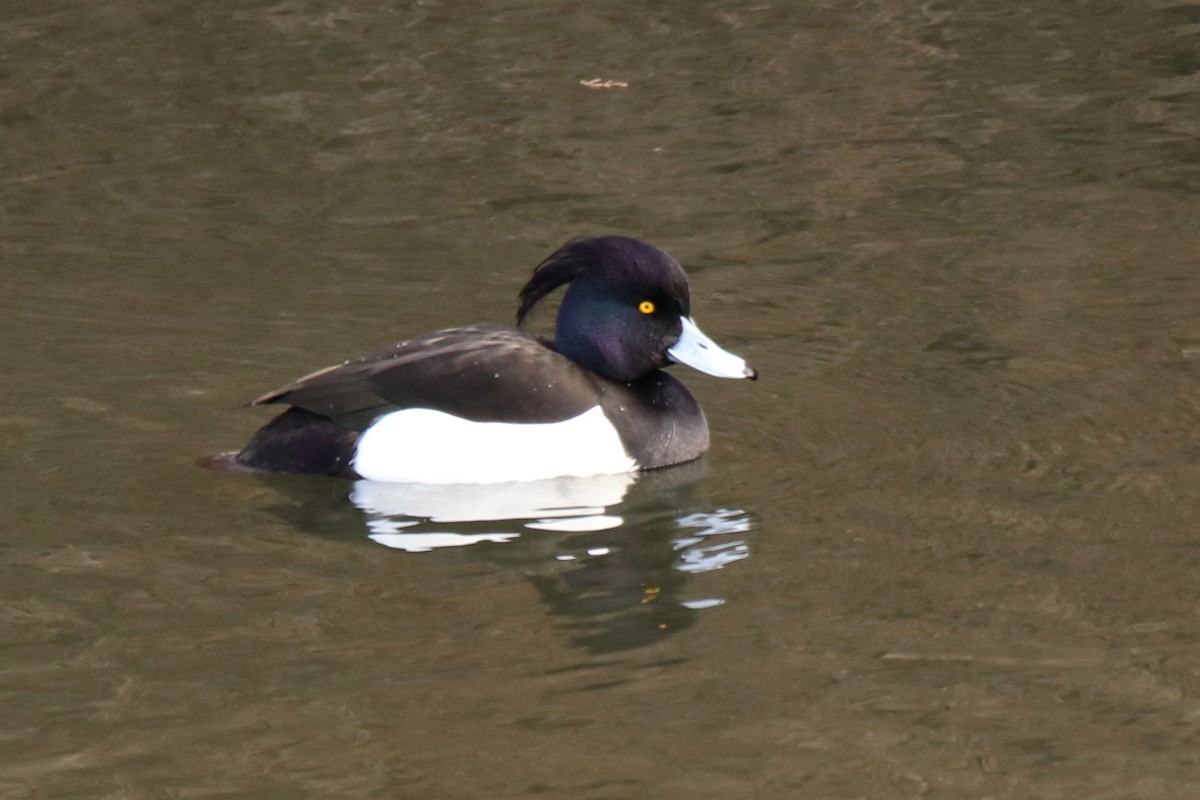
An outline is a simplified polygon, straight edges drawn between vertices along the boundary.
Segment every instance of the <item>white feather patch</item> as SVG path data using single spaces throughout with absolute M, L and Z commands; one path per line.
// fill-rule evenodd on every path
M 564 476 L 586 476 L 632 472 L 637 466 L 625 450 L 616 431 L 598 405 L 576 417 L 556 423 L 523 424 L 470 421 L 432 409 L 405 409 L 382 416 L 362 434 L 356 448 L 353 467 L 362 478 L 380 481 L 440 484 L 527 481 Z

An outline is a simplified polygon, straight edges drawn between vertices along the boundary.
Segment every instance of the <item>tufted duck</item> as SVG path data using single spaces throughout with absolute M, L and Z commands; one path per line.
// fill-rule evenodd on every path
M 719 378 L 757 378 L 756 370 L 706 337 L 691 319 L 688 283 L 680 265 L 663 251 L 630 237 L 609 236 L 571 240 L 538 265 L 520 294 L 518 325 L 543 297 L 568 283 L 557 317 L 553 343 L 515 327 L 475 325 L 438 331 L 308 375 L 253 402 L 291 406 L 261 428 L 233 459 L 240 468 L 256 471 L 304 473 L 414 483 L 483 483 L 619 473 L 663 467 L 696 459 L 709 448 L 709 432 L 703 412 L 686 387 L 662 369 L 678 362 Z

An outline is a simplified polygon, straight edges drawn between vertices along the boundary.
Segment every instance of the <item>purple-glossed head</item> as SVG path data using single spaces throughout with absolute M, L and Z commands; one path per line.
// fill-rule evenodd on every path
M 702 333 L 691 318 L 688 282 L 682 267 L 665 252 L 631 237 L 608 236 L 571 240 L 541 263 L 521 293 L 517 322 L 521 322 L 537 302 L 558 287 L 569 283 L 557 315 L 555 345 L 558 351 L 594 373 L 615 381 L 630 382 L 676 362 L 717 377 L 755 379 L 758 373 L 741 358 L 726 351 Z

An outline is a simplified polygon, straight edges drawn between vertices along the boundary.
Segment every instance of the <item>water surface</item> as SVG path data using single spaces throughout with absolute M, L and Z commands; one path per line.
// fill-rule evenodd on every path
M 5 489 L 0 511 L 0 796 L 17 798 L 292 797 L 803 797 L 1184 798 L 1200 793 L 1200 543 L 1200 287 L 1200 7 L 1188 2 L 621 4 L 576 9 L 536 2 L 366 4 L 48 0 L 0 10 L 0 247 Z M 671 251 L 688 268 L 701 327 L 762 371 L 757 385 L 679 373 L 706 407 L 714 450 L 694 471 L 645 478 L 578 509 L 619 523 L 570 532 L 513 522 L 402 518 L 363 500 L 350 483 L 288 476 L 264 479 L 199 470 L 197 458 L 239 446 L 266 415 L 241 404 L 308 371 L 442 325 L 510 320 L 527 271 L 566 237 L 611 232 L 640 236 Z M 491 537 L 458 547 L 385 548 L 404 532 Z M 587 89 L 590 78 L 624 81 L 626 88 Z

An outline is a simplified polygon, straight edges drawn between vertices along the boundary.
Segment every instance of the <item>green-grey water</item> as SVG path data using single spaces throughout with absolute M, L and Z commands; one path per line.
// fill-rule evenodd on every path
M 717 797 L 1192 798 L 1200 793 L 1200 6 L 1190 2 L 654 4 L 230 2 L 43 0 L 0 8 L 0 443 L 5 464 L 0 519 L 0 790 L 2 798 L 679 798 Z M 268 415 L 243 403 L 306 372 L 440 326 L 509 321 L 528 270 L 565 238 L 598 232 L 635 235 L 667 249 L 688 268 L 698 323 L 763 373 L 756 385 L 678 371 L 706 408 L 714 447 L 703 463 L 642 478 L 587 513 L 605 522 L 574 532 L 546 519 L 464 521 L 383 511 L 348 482 L 214 473 L 196 462 L 240 445 Z

